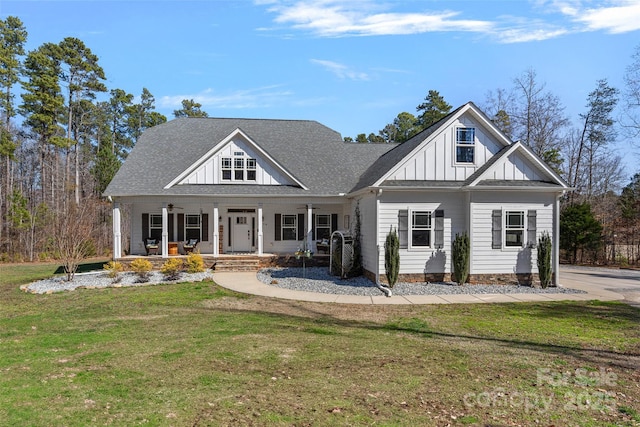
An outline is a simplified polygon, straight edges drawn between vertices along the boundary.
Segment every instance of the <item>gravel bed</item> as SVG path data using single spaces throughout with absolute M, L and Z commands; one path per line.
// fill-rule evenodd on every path
M 269 268 L 261 270 L 257 273 L 258 280 L 269 285 L 293 290 L 332 294 L 349 295 L 376 296 L 383 293 L 372 282 L 363 277 L 348 279 L 341 279 L 328 273 L 328 269 L 320 267 L 310 267 L 306 268 Z M 392 289 L 393 295 L 442 295 L 465 294 L 504 294 L 527 293 L 547 293 L 552 294 L 585 293 L 584 291 L 561 287 L 552 287 L 545 289 L 527 286 L 505 285 L 468 285 L 458 286 L 455 282 L 433 283 L 414 283 L 398 282 Z
M 149 275 L 149 280 L 145 282 L 141 282 L 136 274 L 131 272 L 124 272 L 119 275 L 119 280 L 116 282 L 104 272 L 79 273 L 75 275 L 72 281 L 65 281 L 66 277 L 55 277 L 35 282 L 21 287 L 24 291 L 37 294 L 41 294 L 74 290 L 78 288 L 95 288 L 118 287 L 143 286 L 162 283 L 195 282 L 208 279 L 212 281 L 212 276 L 210 272 L 196 273 L 182 273 L 177 281 L 166 281 L 163 275 L 158 271 L 152 271 Z

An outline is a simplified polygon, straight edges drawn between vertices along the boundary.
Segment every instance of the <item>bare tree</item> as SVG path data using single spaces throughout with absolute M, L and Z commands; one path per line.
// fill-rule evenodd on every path
M 80 205 L 66 204 L 67 211 L 55 212 L 54 227 L 54 240 L 56 248 L 63 263 L 68 282 L 73 280 L 74 275 L 81 261 L 90 255 L 92 247 L 92 233 L 94 228 L 95 204 L 88 201 Z
M 626 129 L 630 137 L 635 138 L 640 135 L 640 45 L 638 45 L 632 57 L 632 62 L 627 68 L 624 77 L 625 84 L 624 101 L 624 110 L 625 116 L 622 122 L 624 129 Z M 635 141 L 636 146 L 639 141 Z

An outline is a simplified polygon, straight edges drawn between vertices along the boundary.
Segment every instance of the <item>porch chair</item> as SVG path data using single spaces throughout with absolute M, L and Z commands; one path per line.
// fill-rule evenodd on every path
M 158 239 L 149 238 L 143 241 L 147 255 L 158 255 L 159 251 L 159 243 Z
M 192 253 L 196 247 L 199 242 L 199 239 L 190 239 L 185 242 L 184 241 L 183 247 L 186 254 Z

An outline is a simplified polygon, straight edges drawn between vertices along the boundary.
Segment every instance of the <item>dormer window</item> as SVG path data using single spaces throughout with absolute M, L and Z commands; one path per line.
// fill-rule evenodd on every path
M 235 151 L 233 157 L 221 157 L 221 167 L 222 181 L 239 182 L 252 181 L 256 181 L 256 174 L 257 164 L 256 159 L 247 157 L 245 153 L 240 151 Z
M 475 144 L 475 128 L 461 127 L 456 129 L 456 139 L 455 143 L 456 161 L 457 164 L 474 164 Z

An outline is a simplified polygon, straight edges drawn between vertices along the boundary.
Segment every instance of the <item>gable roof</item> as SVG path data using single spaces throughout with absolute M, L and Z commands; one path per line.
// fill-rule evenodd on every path
M 348 192 L 368 166 L 395 145 L 344 143 L 339 133 L 315 121 L 296 120 L 207 118 L 179 118 L 146 130 L 105 191 L 104 196 L 173 195 L 289 195 L 335 195 Z M 301 185 L 297 186 L 266 186 L 253 184 L 181 185 L 168 186 L 216 147 L 238 129 Z

